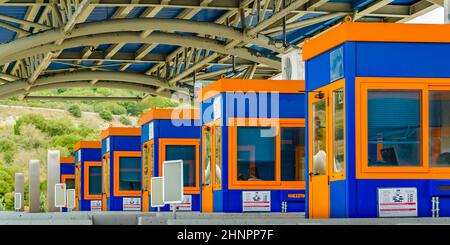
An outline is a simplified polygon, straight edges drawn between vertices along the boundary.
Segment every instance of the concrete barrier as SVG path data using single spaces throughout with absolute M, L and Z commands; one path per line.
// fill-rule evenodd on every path
M 40 164 L 39 160 L 30 160 L 29 165 L 29 212 L 31 213 L 35 213 L 40 212 Z

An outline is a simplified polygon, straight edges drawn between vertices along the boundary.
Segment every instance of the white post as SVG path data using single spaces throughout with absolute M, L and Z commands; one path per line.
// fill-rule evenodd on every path
M 15 176 L 15 193 L 20 193 L 21 200 L 20 203 L 21 203 L 20 208 L 18 211 L 24 211 L 24 174 L 22 173 L 16 173 Z
M 48 150 L 47 161 L 47 202 L 48 212 L 58 212 L 59 210 L 55 205 L 55 195 L 54 190 L 55 184 L 60 183 L 60 152 L 57 150 Z
M 450 24 L 450 0 L 444 0 L 444 23 L 446 24 Z
M 29 212 L 31 213 L 35 213 L 40 212 L 40 164 L 39 160 L 30 160 L 29 165 Z

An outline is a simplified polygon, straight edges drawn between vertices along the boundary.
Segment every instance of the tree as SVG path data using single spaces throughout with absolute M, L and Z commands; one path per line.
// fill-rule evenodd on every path
M 132 123 L 130 119 L 127 117 L 124 116 L 120 117 L 120 122 L 124 125 L 132 125 Z

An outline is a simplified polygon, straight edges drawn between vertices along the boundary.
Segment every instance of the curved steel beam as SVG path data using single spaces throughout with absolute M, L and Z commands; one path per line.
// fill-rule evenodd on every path
M 6 44 L 0 45 L 0 57 L 8 56 L 14 53 L 58 40 L 97 34 L 130 31 L 144 31 L 146 30 L 166 32 L 190 32 L 223 37 L 260 46 L 279 53 L 285 53 L 284 49 L 275 47 L 271 39 L 263 35 L 252 38 L 243 34 L 234 28 L 219 24 L 214 23 L 191 21 L 193 20 L 152 18 L 136 18 L 134 19 L 111 19 L 109 20 L 77 24 L 71 33 L 66 33 L 60 28 L 45 31 L 18 39 Z
M 130 84 L 138 84 L 148 86 L 152 86 L 160 88 L 164 88 L 182 93 L 189 94 L 188 90 L 186 89 L 173 86 L 169 86 L 166 82 L 155 77 L 142 74 L 111 71 L 80 71 L 78 72 L 69 72 L 59 73 L 49 76 L 40 76 L 34 83 L 32 87 L 53 84 L 60 84 L 65 82 L 84 81 L 88 80 L 89 81 L 93 79 L 101 81 L 113 81 L 122 82 Z M 0 85 L 0 94 L 12 92 L 13 91 L 30 89 L 30 85 L 26 79 L 22 79 L 17 81 Z
M 148 93 L 152 95 L 161 96 L 172 99 L 172 94 L 169 92 L 156 92 L 155 89 L 145 85 L 139 84 L 135 84 L 126 82 L 110 81 L 100 81 L 94 84 L 91 84 L 89 79 L 89 81 L 65 82 L 53 84 L 38 85 L 34 86 L 28 90 L 21 88 L 14 90 L 6 92 L 1 89 L 2 85 L 0 87 L 0 99 L 5 99 L 9 97 L 35 92 L 46 90 L 61 88 L 87 87 L 98 87 L 113 88 L 131 90 L 139 92 Z
M 2 56 L 0 52 L 0 64 L 8 63 L 13 61 L 40 54 L 64 49 L 82 46 L 97 46 L 102 44 L 121 43 L 125 42 L 130 43 L 149 43 L 147 44 L 157 43 L 181 46 L 207 49 L 219 53 L 230 55 L 232 55 L 258 63 L 264 64 L 281 70 L 281 63 L 279 58 L 266 56 L 262 53 L 245 48 L 228 48 L 220 42 L 212 39 L 193 36 L 189 36 L 172 33 L 164 33 L 156 32 L 144 38 L 135 32 L 121 32 L 119 33 L 109 33 L 92 35 L 79 37 L 65 40 L 61 45 L 56 45 L 52 43 L 39 46 L 33 48 L 29 48 L 22 52 L 17 51 L 8 56 Z

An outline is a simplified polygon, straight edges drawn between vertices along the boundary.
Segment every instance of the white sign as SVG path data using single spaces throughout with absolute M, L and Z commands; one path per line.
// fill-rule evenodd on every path
M 124 196 L 123 201 L 123 211 L 140 211 L 141 209 L 141 199 L 139 198 L 125 198 Z
M 221 113 L 222 109 L 221 107 L 222 105 L 221 100 L 222 100 L 220 95 L 216 97 L 215 96 L 213 103 L 213 120 L 217 120 L 217 119 L 221 118 Z
M 21 193 L 19 192 L 15 193 L 14 194 L 14 209 L 17 211 L 21 209 Z
M 163 196 L 165 204 L 175 204 L 182 203 L 183 199 L 184 186 L 183 185 L 183 160 L 175 160 L 171 161 L 163 161 L 163 182 L 164 191 Z
M 161 207 L 165 206 L 164 199 L 164 186 L 163 177 L 152 177 L 151 180 L 151 197 L 150 195 L 151 201 L 151 207 Z
M 271 200 L 270 191 L 243 191 L 242 194 L 242 200 L 243 210 L 244 212 L 261 211 L 266 211 L 270 212 L 271 210 L 271 206 L 270 202 Z
M 149 135 L 148 133 L 149 139 L 147 140 L 152 140 L 154 137 L 154 126 L 153 122 L 151 122 L 148 124 L 149 130 Z
M 106 143 L 105 141 L 106 145 L 106 152 L 109 152 L 110 150 L 110 138 L 108 138 L 110 137 L 106 138 Z
M 297 49 L 286 54 L 282 55 L 282 79 L 285 80 L 303 80 L 305 79 L 304 72 L 304 63 L 302 59 L 302 55 L 301 50 Z
M 62 183 L 58 183 L 60 184 L 55 184 L 55 207 L 60 207 L 58 208 L 66 207 L 66 184 Z
M 418 216 L 417 199 L 417 188 L 378 188 L 378 213 L 379 217 L 413 217 Z
M 100 200 L 91 200 L 90 203 L 91 211 L 98 212 L 100 212 L 102 209 L 102 201 Z
M 176 206 L 178 211 L 192 211 L 192 195 L 184 195 L 183 200 L 183 202 L 179 204 L 175 204 Z M 170 205 L 170 210 L 173 210 L 173 205 Z
M 75 195 L 75 189 L 68 189 L 66 190 L 67 196 L 67 208 L 70 209 L 74 209 L 75 207 L 76 198 Z

